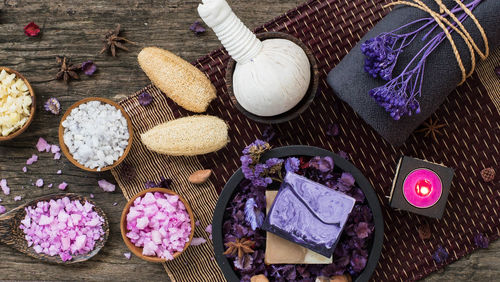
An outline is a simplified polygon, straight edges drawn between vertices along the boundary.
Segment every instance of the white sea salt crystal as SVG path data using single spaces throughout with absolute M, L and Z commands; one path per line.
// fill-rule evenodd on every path
M 104 167 L 112 165 L 115 162 L 122 156 L 128 144 L 129 135 L 127 122 L 120 110 L 111 105 L 102 103 L 99 101 L 92 101 L 81 105 L 71 111 L 67 118 L 63 121 L 62 125 L 65 129 L 63 139 L 74 159 L 83 165 L 89 168 L 100 170 Z

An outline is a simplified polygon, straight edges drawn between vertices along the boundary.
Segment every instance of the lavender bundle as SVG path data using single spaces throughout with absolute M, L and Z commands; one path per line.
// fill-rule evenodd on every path
M 413 0 L 413 2 L 399 1 L 388 5 L 404 4 L 415 7 L 428 12 L 430 17 L 422 18 L 406 24 L 391 31 L 382 33 L 376 37 L 368 40 L 361 45 L 361 50 L 365 57 L 364 70 L 375 78 L 380 78 L 388 82 L 384 85 L 370 90 L 369 95 L 389 113 L 393 119 L 397 120 L 406 115 L 410 116 L 414 113 L 420 113 L 420 105 L 416 97 L 422 96 L 422 87 L 426 61 L 429 55 L 444 41 L 448 39 L 453 48 L 458 63 L 463 75 L 462 83 L 472 72 L 475 64 L 474 49 L 483 59 L 487 57 L 488 49 L 483 55 L 461 23 L 470 16 L 479 28 L 486 46 L 488 46 L 484 32 L 471 12 L 484 0 L 474 0 L 465 5 L 461 0 L 454 0 L 457 4 L 449 11 L 440 0 L 435 0 L 441 10 L 439 14 L 431 10 L 419 0 Z M 400 55 L 421 33 L 428 28 L 430 29 L 420 38 L 424 42 L 428 40 L 424 46 L 410 61 L 398 76 L 393 77 L 393 71 Z M 471 54 L 472 68 L 467 76 L 459 53 L 451 37 L 452 32 L 458 32 L 466 43 Z M 444 30 L 428 39 L 438 26 Z M 420 25 L 416 30 L 404 33 L 404 31 L 416 25 Z

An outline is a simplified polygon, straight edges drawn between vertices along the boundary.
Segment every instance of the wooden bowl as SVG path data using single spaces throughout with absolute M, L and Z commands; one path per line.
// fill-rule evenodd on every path
M 177 252 L 173 254 L 174 259 L 182 254 L 188 247 L 190 245 L 194 235 L 195 225 L 194 216 L 191 208 L 186 200 L 174 191 L 164 188 L 151 188 L 140 192 L 130 199 L 124 208 L 121 217 L 120 224 L 121 234 L 124 241 L 126 245 L 130 250 L 135 255 L 144 260 L 151 262 L 160 263 L 168 261 L 160 257 L 146 256 L 141 253 L 143 249 L 134 245 L 126 235 L 127 231 L 127 222 L 126 217 L 129 211 L 129 210 L 136 198 L 144 196 L 147 192 L 159 192 L 172 195 L 177 195 L 184 205 L 189 215 L 191 223 L 191 233 L 188 241 L 181 252 Z
M 31 97 L 32 99 L 32 103 L 30 111 L 30 115 L 26 123 L 19 129 L 13 132 L 7 136 L 0 136 L 0 142 L 9 140 L 13 139 L 18 136 L 26 130 L 32 122 L 34 118 L 36 109 L 36 103 L 35 94 L 33 89 L 28 81 L 23 75 L 16 71 L 6 67 L 0 67 L 0 71 L 4 70 L 8 73 L 10 74 L 14 73 L 17 77 L 21 78 L 27 86 Z
M 292 41 L 303 49 L 309 59 L 311 70 L 311 78 L 307 92 L 298 104 L 288 111 L 278 115 L 272 116 L 260 116 L 250 113 L 239 104 L 234 94 L 233 85 L 232 81 L 236 63 L 233 59 L 229 60 L 226 70 L 225 80 L 228 93 L 232 102 L 237 109 L 247 117 L 258 122 L 268 124 L 276 124 L 289 121 L 297 117 L 309 107 L 317 93 L 319 82 L 319 72 L 316 60 L 311 50 L 299 39 L 289 34 L 278 32 L 266 32 L 262 33 L 256 34 L 257 38 L 263 41 L 267 39 L 286 39 Z
M 102 168 L 99 172 L 107 171 L 117 166 L 125 159 L 129 152 L 131 148 L 133 140 L 133 129 L 131 120 L 129 116 L 125 111 L 124 108 L 117 103 L 108 99 L 97 97 L 89 97 L 81 100 L 74 104 L 67 110 L 63 116 L 59 125 L 59 143 L 62 151 L 68 160 L 76 166 L 84 170 L 94 172 L 98 172 L 98 169 L 92 169 L 85 166 L 81 164 L 76 160 L 74 159 L 64 141 L 64 128 L 62 125 L 63 122 L 71 112 L 75 108 L 82 104 L 92 101 L 99 101 L 103 103 L 109 104 L 119 109 L 127 121 L 129 136 L 128 144 L 122 156 L 116 161 L 112 165 Z

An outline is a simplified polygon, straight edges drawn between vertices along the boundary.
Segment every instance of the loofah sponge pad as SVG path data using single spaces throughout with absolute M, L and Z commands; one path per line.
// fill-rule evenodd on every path
M 156 86 L 175 102 L 186 110 L 199 113 L 205 112 L 209 104 L 216 96 L 216 90 L 208 78 L 198 69 L 178 56 L 166 50 L 154 47 L 146 47 L 138 54 L 138 61 L 140 66 L 152 82 Z
M 141 135 L 142 143 L 149 149 L 158 153 L 176 156 L 191 156 L 205 154 L 214 152 L 226 146 L 229 140 L 228 135 L 228 126 L 224 121 L 216 117 L 207 115 L 200 115 L 176 119 L 159 125 L 153 128 Z

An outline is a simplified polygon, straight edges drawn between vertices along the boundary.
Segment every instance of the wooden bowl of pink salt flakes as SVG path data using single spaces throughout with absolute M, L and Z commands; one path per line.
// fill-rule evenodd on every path
M 193 213 L 187 201 L 175 192 L 164 188 L 152 188 L 143 191 L 135 195 L 126 205 L 123 211 L 120 224 L 122 237 L 128 248 L 137 256 L 146 261 L 159 263 L 171 260 L 181 255 L 190 245 L 194 235 L 195 225 Z

